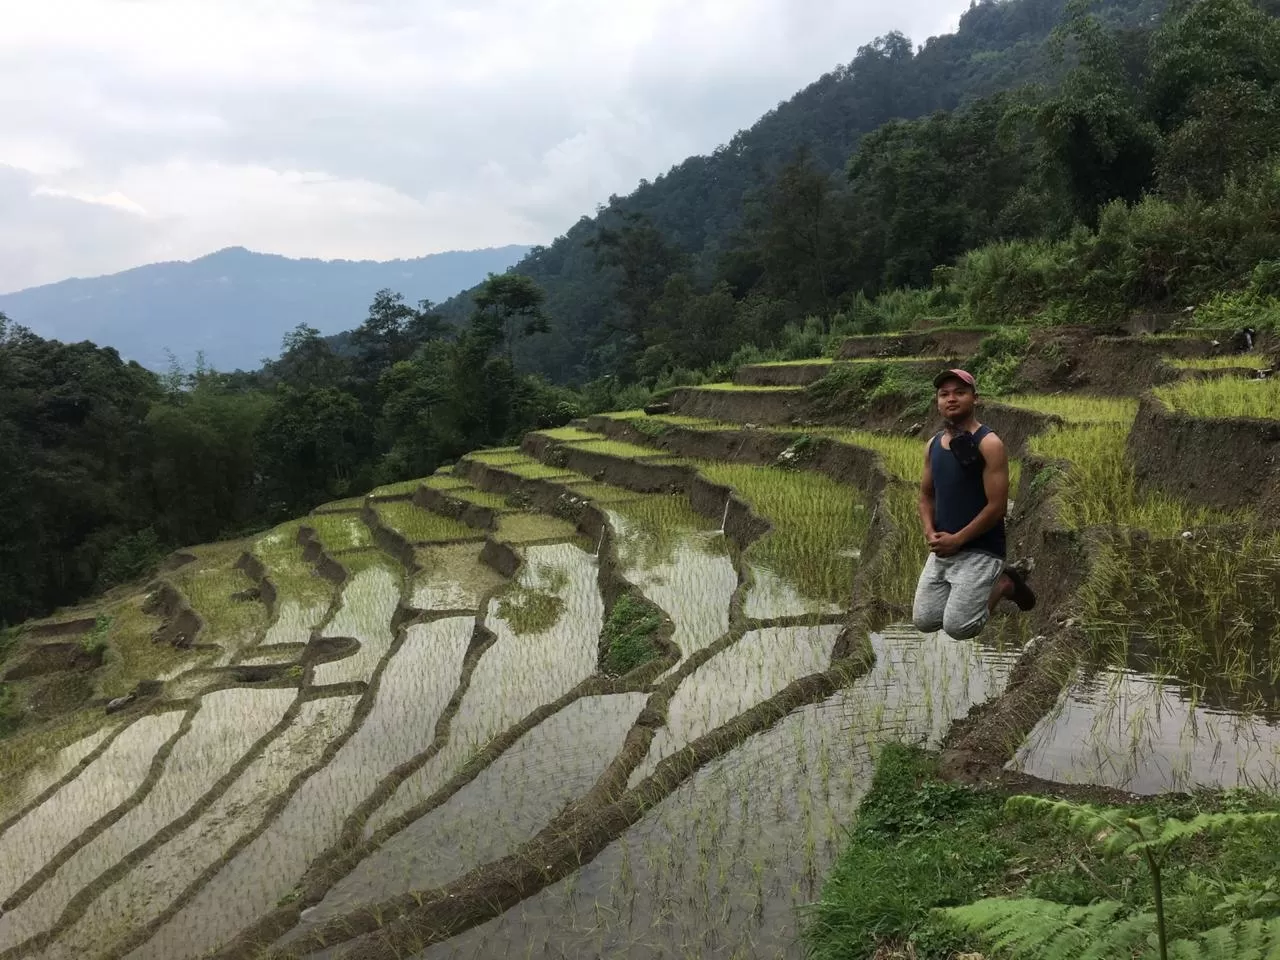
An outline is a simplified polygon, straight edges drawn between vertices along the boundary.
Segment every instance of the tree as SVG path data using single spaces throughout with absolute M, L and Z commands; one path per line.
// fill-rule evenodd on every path
M 486 349 L 486 353 L 501 346 L 509 363 L 514 367 L 514 343 L 516 338 L 548 332 L 547 318 L 542 309 L 545 298 L 543 290 L 529 277 L 514 272 L 501 275 L 491 274 L 475 295 L 472 322 L 472 333 Z

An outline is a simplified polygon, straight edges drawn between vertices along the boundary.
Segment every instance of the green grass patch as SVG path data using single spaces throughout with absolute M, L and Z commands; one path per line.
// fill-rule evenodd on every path
M 382 523 L 399 533 L 407 540 L 414 543 L 450 541 L 483 538 L 483 533 L 456 520 L 432 512 L 409 502 L 375 503 L 374 509 Z
M 603 668 L 610 676 L 621 676 L 656 658 L 659 654 L 655 639 L 662 626 L 663 619 L 660 611 L 650 603 L 629 594 L 622 594 L 614 605 L 602 630 Z
M 924 414 L 931 408 L 935 394 L 931 376 L 899 362 L 888 362 L 880 357 L 863 364 L 837 364 L 822 378 L 802 389 L 817 414 L 829 416 L 844 414 L 851 416 L 864 412 L 877 401 L 891 399 L 903 404 L 907 413 Z
M 1044 414 L 1055 415 L 1072 424 L 1088 424 L 1109 423 L 1131 425 L 1137 414 L 1137 401 L 1129 398 L 1094 396 L 1078 394 L 1014 394 L 998 398 L 998 402 Z
M 456 487 L 443 491 L 447 496 L 465 501 L 469 503 L 499 511 L 514 509 L 505 495 L 484 491 L 468 485 Z
M 571 444 L 573 448 L 615 457 L 634 459 L 641 458 L 651 458 L 662 455 L 663 451 L 652 448 L 626 442 L 602 438 L 598 435 L 593 435 L 594 439 L 583 442 L 578 442 Z
M 374 497 L 386 497 L 412 495 L 426 482 L 426 478 L 420 478 L 386 485 L 375 488 L 370 494 Z
M 193 665 L 206 654 L 175 649 L 169 645 L 155 643 L 152 637 L 163 621 L 158 617 L 142 611 L 146 596 L 138 595 L 104 608 L 103 613 L 111 618 L 111 627 L 105 638 L 106 648 L 103 666 L 98 673 L 95 682 L 99 696 L 110 698 L 123 696 L 135 688 L 140 681 L 156 679 L 188 665 Z M 251 638 L 254 630 L 266 624 L 265 608 L 256 603 L 237 603 L 235 613 L 244 617 L 238 627 Z M 201 642 L 218 642 L 211 628 L 199 638 Z M 258 616 L 245 616 L 244 608 L 258 607 Z M 204 616 L 203 611 L 192 601 L 192 606 Z M 225 630 L 230 625 L 223 619 L 221 626 Z
M 518 447 L 505 447 L 503 448 L 492 448 L 473 451 L 467 454 L 467 459 L 472 460 L 490 465 L 499 466 L 517 462 L 527 459 Z
M 759 386 L 743 385 L 730 382 L 721 382 L 719 383 L 705 384 L 690 389 L 713 392 L 754 392 L 758 393 L 771 392 L 793 393 L 799 395 L 803 393 L 803 388 L 787 386 Z
M 521 512 L 502 515 L 499 519 L 495 538 L 501 541 L 511 543 L 524 543 L 549 540 L 568 540 L 577 537 L 577 530 L 574 525 L 555 517 L 535 512 Z
M 508 622 L 516 634 L 541 633 L 552 628 L 559 620 L 564 610 L 564 600 L 553 592 L 514 587 L 499 600 L 498 614 Z
M 635 500 L 643 495 L 631 490 L 601 482 L 588 480 L 589 481 L 579 481 L 566 485 L 573 494 L 587 499 L 601 506 L 622 503 Z
M 793 584 L 808 598 L 848 602 L 854 570 L 866 537 L 870 517 L 860 492 L 815 472 L 699 460 L 697 467 L 710 480 L 733 487 L 759 514 L 771 523 L 774 529 L 751 545 L 748 557 Z
M 550 466 L 539 461 L 525 457 L 520 460 L 498 465 L 500 469 L 525 479 L 555 479 L 560 478 L 589 479 L 583 475 L 563 467 Z
M 600 434 L 572 426 L 566 426 L 558 428 L 537 431 L 535 435 L 546 437 L 555 441 L 568 442 L 600 439 Z
M 316 508 L 314 512 L 317 513 L 351 511 L 359 510 L 363 507 L 365 500 L 365 496 L 361 496 L 326 503 Z
M 1237 353 L 1209 357 L 1189 358 L 1165 358 L 1165 363 L 1177 369 L 1201 370 L 1244 369 L 1261 370 L 1270 368 L 1272 364 L 1267 356 L 1255 353 Z
M 422 481 L 423 486 L 443 492 L 450 492 L 458 489 L 470 487 L 470 482 L 463 478 L 448 474 L 436 473 Z
M 330 554 L 345 550 L 369 548 L 373 544 L 372 535 L 367 525 L 359 515 L 313 515 L 305 520 L 305 525 L 312 528 L 326 552 Z
M 934 913 L 935 908 L 963 905 L 988 896 L 1036 897 L 1068 905 L 1086 905 L 1103 898 L 1119 900 L 1129 909 L 1145 909 L 1152 901 L 1152 888 L 1145 866 L 1136 860 L 1104 857 L 1096 844 L 1055 823 L 1006 814 L 1003 794 L 942 783 L 936 774 L 936 757 L 908 747 L 886 746 L 846 846 L 824 884 L 820 901 L 805 909 L 802 934 L 813 960 L 872 960 L 889 956 L 894 948 L 922 960 L 949 960 L 958 953 L 977 950 L 978 944 Z M 1163 884 L 1171 931 L 1176 937 L 1204 927 L 1206 916 L 1224 896 L 1206 896 L 1209 890 L 1242 893 L 1233 903 L 1234 916 L 1275 911 L 1263 894 L 1280 869 L 1280 829 L 1270 827 L 1245 834 L 1196 839 L 1173 849 L 1166 860 Z M 1278 798 L 1237 792 L 1163 798 L 1125 808 L 1126 815 L 1189 818 L 1199 813 L 1232 810 L 1276 810 Z M 1218 923 L 1234 918 L 1228 912 Z
M 1155 395 L 1171 410 L 1202 418 L 1252 418 L 1273 420 L 1280 419 L 1280 379 L 1226 378 L 1186 381 L 1155 389 Z
M 347 572 L 350 578 L 368 570 L 378 568 L 386 570 L 397 577 L 401 576 L 403 572 L 401 565 L 392 557 L 380 549 L 376 548 L 365 548 L 342 556 L 338 561 Z
M 294 521 L 277 527 L 254 543 L 253 551 L 267 569 L 267 574 L 276 588 L 281 601 L 291 600 L 307 606 L 330 601 L 332 593 L 328 583 L 315 574 L 313 566 L 303 559 L 302 550 L 297 541 L 299 527 L 305 522 L 310 524 L 312 517 L 305 521 Z M 364 526 L 358 517 L 350 517 L 357 522 Z
M 1058 427 L 1031 439 L 1031 452 L 1041 456 L 1071 461 L 1059 493 L 1057 504 L 1060 521 L 1069 528 L 1076 529 L 1104 525 L 1143 529 L 1158 537 L 1176 536 L 1185 530 L 1238 520 L 1241 516 L 1196 506 L 1165 494 L 1140 492 L 1126 454 L 1128 423 L 1103 422 L 1085 426 Z
M 249 544 L 230 542 L 195 549 L 198 560 L 174 571 L 169 577 L 206 624 L 199 642 L 218 644 L 228 650 L 235 650 L 255 641 L 268 622 L 268 610 L 260 600 L 232 599 L 252 589 L 256 584 L 235 565 Z

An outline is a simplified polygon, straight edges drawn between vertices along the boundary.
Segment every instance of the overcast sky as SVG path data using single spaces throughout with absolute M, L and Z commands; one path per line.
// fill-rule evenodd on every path
M 188 259 L 231 245 L 294 256 L 385 259 L 516 242 L 547 243 L 613 193 L 624 194 L 691 154 L 708 152 L 824 72 L 853 58 L 858 46 L 896 27 L 918 42 L 953 29 L 968 0 L 902 0 L 893 4 L 830 0 L 41 0 L 0 2 L 0 293 L 74 276 L 93 276 L 159 260 Z

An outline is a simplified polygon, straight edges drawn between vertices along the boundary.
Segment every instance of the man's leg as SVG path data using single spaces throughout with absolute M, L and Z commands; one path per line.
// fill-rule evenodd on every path
M 923 633 L 933 633 L 943 628 L 944 615 L 951 589 L 946 577 L 946 562 L 931 553 L 922 571 L 918 582 L 913 605 L 913 622 L 916 628 Z
M 943 619 L 943 631 L 955 639 L 971 639 L 981 632 L 995 606 L 1013 586 L 1003 574 L 1004 562 L 1001 558 L 974 551 L 965 551 L 952 557 L 947 573 L 950 592 Z

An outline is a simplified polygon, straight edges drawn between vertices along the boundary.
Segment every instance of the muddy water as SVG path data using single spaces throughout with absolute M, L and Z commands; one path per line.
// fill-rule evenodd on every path
M 342 606 L 323 633 L 327 637 L 354 637 L 361 646 L 352 656 L 316 666 L 312 683 L 318 686 L 354 680 L 368 680 L 374 669 L 394 642 L 390 624 L 400 600 L 400 581 L 397 575 L 385 566 L 374 566 L 355 575 L 343 590 Z
M 758 619 L 837 613 L 841 609 L 840 605 L 803 596 L 795 586 L 772 571 L 758 564 L 750 564 L 752 581 L 747 591 L 743 611 L 746 617 Z
M 840 626 L 805 626 L 751 631 L 703 664 L 692 674 L 684 679 L 670 702 L 666 725 L 658 730 L 645 760 L 632 775 L 632 786 L 651 773 L 659 762 L 691 742 L 779 692 L 791 682 L 805 676 L 824 671 L 829 664 Z
M 223 942 L 272 907 L 296 885 L 310 862 L 336 841 L 344 821 L 392 769 L 426 749 L 434 737 L 436 723 L 456 685 L 474 624 L 472 618 L 452 618 L 409 627 L 404 644 L 384 669 L 373 710 L 327 765 L 301 786 L 277 819 L 229 864 L 136 956 L 168 959 L 197 956 Z
M 492 921 L 421 954 L 430 960 L 475 960 L 500 956 L 646 958 L 802 958 L 796 908 L 818 897 L 821 880 L 838 853 L 857 802 L 869 784 L 879 743 L 938 739 L 948 722 L 968 709 L 969 697 L 998 693 L 1006 679 L 1011 660 L 968 643 L 903 633 L 873 639 L 881 661 L 871 674 L 822 703 L 800 709 L 698 773 L 578 873 L 532 897 Z
M 335 886 L 324 900 L 306 913 L 305 922 L 286 939 L 291 940 L 327 920 L 361 906 L 372 905 L 402 893 L 444 884 L 478 865 L 506 855 L 544 826 L 565 804 L 587 792 L 620 749 L 646 698 L 642 693 L 584 698 L 571 704 L 528 733 L 444 805 L 406 827 Z
M 527 547 L 515 587 L 519 589 L 553 592 L 562 605 L 555 623 L 541 631 L 521 634 L 501 614 L 501 598 L 492 600 L 485 622 L 497 639 L 477 662 L 445 748 L 409 779 L 369 822 L 366 835 L 423 801 L 448 780 L 478 749 L 539 707 L 560 698 L 596 671 L 603 607 L 597 584 L 597 569 L 594 559 L 574 544 Z
M 726 541 L 706 519 L 696 515 L 683 499 L 663 509 L 660 524 L 651 523 L 655 502 L 649 499 L 632 505 L 618 506 L 609 511 L 609 518 L 618 536 L 617 551 L 622 575 L 640 589 L 644 595 L 670 616 L 675 628 L 672 638 L 685 657 L 711 644 L 728 631 L 730 602 L 739 580 L 728 554 Z
M 228 790 L 193 823 L 151 855 L 90 903 L 85 913 L 63 932 L 43 956 L 50 960 L 77 960 L 95 950 L 102 950 L 152 923 L 207 869 L 225 855 L 237 841 L 259 827 L 268 808 L 292 780 L 320 758 L 328 744 L 349 724 L 358 697 L 317 699 L 303 704 L 294 722 L 259 755 Z M 156 951 L 148 946 L 137 952 L 139 956 L 179 956 Z
M 142 717 L 121 733 L 104 752 L 77 777 L 7 830 L 0 838 L 0 898 L 7 898 L 66 845 L 125 800 L 142 785 L 157 751 L 179 728 L 184 715 L 178 710 L 158 715 Z
M 51 927 L 73 895 L 184 812 L 221 778 L 282 716 L 296 695 L 293 690 L 229 690 L 205 695 L 190 729 L 182 736 L 166 760 L 161 775 L 141 802 L 64 864 L 27 901 L 0 916 L 0 944 L 12 945 Z
M 324 602 L 302 603 L 292 600 L 285 600 L 280 603 L 277 616 L 259 645 L 261 647 L 269 647 L 281 644 L 290 644 L 305 643 L 309 640 L 312 629 L 319 624 L 327 612 L 328 604 Z
M 420 548 L 415 555 L 422 570 L 414 580 L 411 603 L 414 608 L 425 610 L 447 610 L 478 609 L 484 598 L 504 584 L 505 580 L 490 567 L 480 561 L 481 544 L 466 543 L 454 545 Z
M 43 792 L 65 776 L 118 729 L 119 724 L 105 724 L 102 728 L 91 733 L 73 743 L 38 761 L 22 775 L 22 779 L 10 794 L 6 785 L 6 793 L 0 804 L 0 820 L 13 815 Z
M 1053 711 L 1034 728 L 1010 767 L 1054 781 L 1105 785 L 1144 794 L 1203 787 L 1249 786 L 1274 790 L 1280 787 L 1280 717 L 1249 716 L 1196 704 L 1192 690 L 1180 684 L 1120 669 L 1105 669 L 1079 678 L 1064 694 Z

